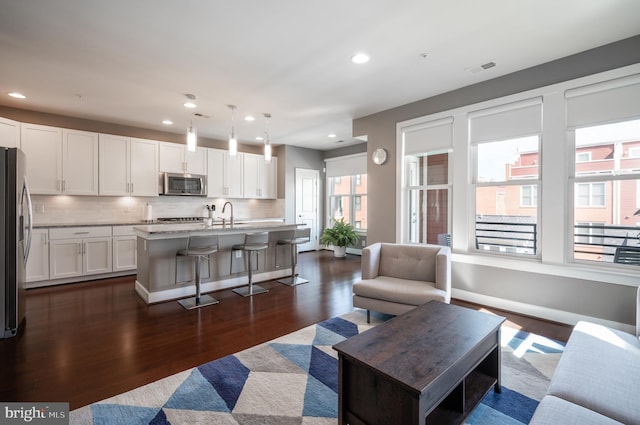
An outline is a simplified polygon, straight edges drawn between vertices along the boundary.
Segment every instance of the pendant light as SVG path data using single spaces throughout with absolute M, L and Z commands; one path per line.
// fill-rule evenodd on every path
M 227 105 L 231 110 L 231 131 L 229 139 L 228 151 L 230 156 L 236 156 L 237 152 L 237 141 L 234 130 L 234 112 L 237 106 L 233 105 Z
M 269 121 L 271 117 L 271 115 L 265 112 L 264 117 L 266 118 L 267 124 L 266 136 L 265 140 L 264 149 L 264 158 L 266 163 L 270 163 L 271 162 L 272 154 L 272 147 L 270 143 L 269 132 Z
M 187 130 L 187 150 L 190 152 L 194 152 L 196 151 L 197 143 L 197 131 L 192 125 L 192 121 L 191 123 Z

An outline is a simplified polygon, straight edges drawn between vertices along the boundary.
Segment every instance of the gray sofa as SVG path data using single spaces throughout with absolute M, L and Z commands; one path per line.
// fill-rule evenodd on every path
M 362 256 L 362 280 L 353 284 L 353 307 L 367 309 L 368 319 L 370 310 L 389 314 L 399 315 L 427 302 L 433 300 L 449 303 L 451 296 L 451 281 L 450 248 L 446 246 L 407 244 L 375 243 L 363 249 Z
M 573 330 L 551 381 L 547 394 L 542 400 L 536 410 L 530 424 L 537 425 L 561 424 L 566 425 L 623 424 L 640 424 L 640 287 L 637 294 L 636 327 L 636 335 L 588 322 L 582 321 L 577 323 Z

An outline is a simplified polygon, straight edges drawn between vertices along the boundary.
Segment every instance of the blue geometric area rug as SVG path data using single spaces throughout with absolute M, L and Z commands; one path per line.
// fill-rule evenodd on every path
M 105 400 L 75 410 L 70 413 L 70 424 L 113 425 L 219 424 L 225 425 L 337 425 L 338 403 L 338 370 L 337 353 L 331 348 L 335 344 L 383 322 L 386 317 L 372 315 L 371 324 L 366 324 L 366 314 L 360 310 L 349 313 L 308 327 L 260 345 L 160 380 Z M 527 424 L 540 400 L 544 395 L 563 348 L 562 344 L 534 335 L 518 331 L 502 326 L 502 392 L 497 394 L 490 392 L 467 420 L 468 425 L 494 425 Z

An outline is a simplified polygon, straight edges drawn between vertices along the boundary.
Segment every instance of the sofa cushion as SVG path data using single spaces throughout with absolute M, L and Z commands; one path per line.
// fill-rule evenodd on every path
M 436 276 L 436 257 L 441 247 L 435 247 L 423 245 L 406 245 L 382 244 L 381 248 L 378 275 L 391 276 L 403 279 L 420 281 L 435 282 Z
M 446 292 L 436 288 L 434 283 L 414 280 L 409 280 L 386 276 L 379 276 L 375 278 L 363 280 L 353 284 L 353 293 L 358 296 L 370 298 L 382 299 L 387 301 L 416 306 L 421 305 L 431 300 L 437 300 L 444 303 L 447 296 Z
M 588 409 L 559 398 L 549 395 L 544 397 L 538 406 L 529 424 L 530 425 L 556 425 L 560 424 L 565 425 L 615 425 L 621 423 Z
M 551 382 L 548 393 L 627 424 L 640 424 L 640 399 L 638 395 L 640 388 L 640 342 L 634 335 L 593 323 L 580 321 L 572 332 Z

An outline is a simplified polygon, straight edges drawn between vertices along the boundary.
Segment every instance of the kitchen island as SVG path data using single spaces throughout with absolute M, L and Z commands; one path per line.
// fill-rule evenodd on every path
M 135 289 L 139 296 L 148 304 L 187 297 L 195 295 L 195 268 L 193 259 L 186 257 L 176 257 L 177 250 L 186 248 L 189 236 L 218 235 L 219 241 L 219 251 L 210 256 L 209 265 L 203 264 L 201 289 L 203 293 L 240 286 L 247 284 L 247 274 L 243 252 L 230 250 L 233 245 L 243 243 L 246 233 L 269 231 L 269 248 L 259 255 L 259 260 L 254 262 L 253 282 L 275 279 L 290 275 L 291 266 L 289 246 L 277 246 L 277 240 L 286 238 L 289 232 L 301 226 L 294 223 L 266 221 L 262 222 L 237 222 L 233 226 L 218 224 L 209 227 L 202 224 L 162 224 L 135 226 L 134 230 L 137 237 L 137 275 Z

